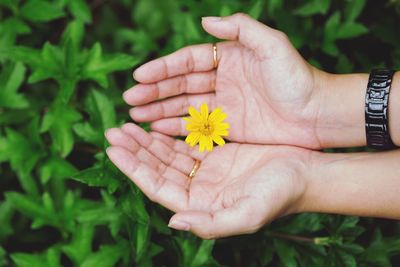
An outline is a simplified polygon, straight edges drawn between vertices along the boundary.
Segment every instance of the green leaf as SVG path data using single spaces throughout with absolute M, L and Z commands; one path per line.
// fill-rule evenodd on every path
M 18 6 L 18 1 L 12 0 L 0 0 L 0 6 L 6 7 L 10 9 L 11 11 L 15 12 L 17 10 Z
M 282 9 L 284 1 L 282 0 L 271 0 L 266 2 L 267 8 L 266 8 L 269 15 L 269 16 L 274 17 L 275 17 L 275 11 L 278 10 Z
M 346 23 L 348 24 L 344 24 L 339 27 L 336 35 L 336 39 L 345 39 L 354 38 L 362 35 L 368 32 L 368 30 L 364 25 L 357 23 Z
M 45 22 L 53 20 L 61 17 L 64 16 L 64 12 L 58 7 L 56 3 L 52 3 L 48 1 L 42 0 L 29 0 L 21 7 L 20 12 L 20 14 L 25 18 L 32 21 L 37 22 Z
M 116 265 L 116 264 L 127 251 L 127 248 L 125 247 L 120 246 L 116 245 L 104 245 L 100 247 L 99 251 L 89 255 L 87 259 L 82 263 L 81 267 L 112 267 Z
M 62 251 L 78 266 L 81 266 L 85 259 L 91 254 L 92 250 L 92 242 L 94 234 L 94 226 L 89 224 L 81 224 L 74 235 L 74 238 L 69 244 L 62 247 Z
M 23 81 L 25 76 L 25 68 L 22 63 L 13 64 L 7 65 L 0 75 L 0 107 L 13 108 L 24 108 L 28 106 L 28 102 L 23 95 L 17 92 Z
M 68 2 L 70 11 L 74 16 L 77 19 L 83 22 L 87 23 L 91 23 L 92 19 L 91 11 L 86 1 L 82 0 L 74 0 Z
M 85 31 L 84 30 L 84 25 L 81 21 L 77 20 L 70 22 L 65 30 L 64 30 L 62 38 L 63 47 L 67 46 L 66 45 L 65 42 L 71 41 L 71 45 L 75 50 L 78 50 L 81 45 L 82 40 L 84 36 Z M 79 0 L 77 1 L 70 1 L 70 3 L 75 3 L 79 2 Z
M 8 58 L 9 55 L 8 55 L 6 51 L 1 51 L 1 50 L 5 50 L 12 47 L 15 43 L 16 39 L 19 35 L 26 34 L 30 33 L 31 31 L 30 27 L 23 21 L 17 17 L 9 17 L 7 18 L 2 20 L 1 24 L 0 22 L 0 59 L 4 58 Z
M 0 246 L 0 266 L 7 266 L 8 260 L 6 254 L 6 252 L 2 246 Z
M 5 192 L 5 196 L 7 200 L 14 208 L 26 216 L 32 219 L 37 221 L 36 223 L 34 220 L 33 224 L 36 224 L 36 228 L 43 225 L 57 225 L 57 219 L 56 214 L 45 209 L 43 207 L 37 200 L 33 198 L 20 193 L 14 192 Z
M 254 2 L 254 3 L 251 7 L 249 11 L 247 12 L 252 18 L 257 19 L 260 17 L 262 12 L 264 8 L 264 1 L 260 0 L 258 0 Z
M 107 75 L 112 72 L 120 70 L 131 68 L 139 62 L 136 58 L 136 60 L 131 56 L 123 54 L 107 55 L 103 56 L 101 47 L 100 43 L 96 43 L 88 53 L 87 52 L 85 63 L 82 70 L 82 77 L 85 79 L 89 79 L 94 80 L 103 87 L 107 87 L 108 85 Z
M 290 221 L 286 223 L 281 227 L 278 227 L 274 230 L 277 231 L 287 233 L 295 234 L 306 233 L 310 233 L 318 231 L 322 229 L 323 227 L 323 223 L 325 216 L 325 215 L 314 213 L 303 213 L 305 214 L 300 214 L 292 217 Z
M 116 116 L 113 104 L 109 97 L 100 92 L 96 90 L 91 90 L 85 102 L 86 110 L 90 116 L 90 123 L 88 122 L 81 123 L 74 125 L 74 129 L 78 136 L 79 136 L 86 141 L 96 145 L 102 147 L 104 143 L 104 131 L 109 128 L 116 126 Z
M 43 256 L 42 255 L 38 255 L 25 253 L 13 253 L 12 255 L 11 253 L 11 258 L 16 265 L 16 266 L 21 267 L 44 267 L 48 266 Z
M 337 10 L 334 14 L 332 14 L 326 22 L 324 29 L 324 39 L 322 49 L 324 52 L 330 55 L 335 56 L 339 54 L 339 51 L 335 44 L 337 29 L 339 28 L 340 22 L 340 14 Z
M 81 115 L 73 108 L 56 100 L 49 111 L 45 115 L 41 127 L 41 132 L 45 132 L 49 131 L 52 138 L 53 143 L 53 147 L 60 152 L 61 157 L 66 157 L 71 151 L 73 147 L 74 143 L 74 138 L 72 130 L 72 125 L 81 119 Z
M 44 154 L 37 142 L 33 142 L 26 137 L 20 133 L 16 131 L 6 127 L 6 138 L 0 139 L 0 162 L 5 161 L 9 161 L 12 168 L 17 174 L 20 180 L 21 185 L 25 191 L 30 193 L 34 195 L 38 192 L 37 186 L 30 174 L 33 169 L 37 163 Z M 35 124 L 35 120 L 33 120 L 31 125 Z M 34 134 L 33 132 L 30 134 Z
M 136 251 L 136 255 L 135 255 L 137 260 L 140 260 L 143 255 L 144 255 L 145 249 L 148 246 L 149 242 L 149 233 L 150 227 L 149 229 L 149 224 L 145 224 L 139 223 L 135 226 L 134 231 L 134 241 Z
M 317 14 L 326 14 L 329 8 L 330 4 L 330 0 L 313 0 L 311 1 L 305 1 L 305 4 L 296 9 L 295 9 L 293 13 L 297 15 L 306 17 Z
M 133 193 L 133 192 L 129 194 L 126 194 L 120 198 L 119 205 L 121 206 L 121 210 L 129 217 L 133 220 L 138 222 L 142 224 L 148 224 L 150 221 L 150 217 L 145 207 L 145 205 L 142 193 Z
M 285 267 L 296 267 L 297 265 L 296 257 L 298 257 L 298 253 L 296 251 L 293 246 L 286 242 L 278 239 L 274 239 L 274 246 L 281 261 Z
M 364 0 L 349 0 L 347 4 L 345 9 L 345 13 L 346 21 L 348 22 L 352 22 L 356 20 L 359 16 L 364 8 L 366 1 Z
M 4 202 L 0 202 L 0 223 L 1 227 L 0 236 L 0 242 L 1 244 L 4 240 L 6 238 L 14 232 L 13 227 L 12 221 L 12 217 L 13 213 L 12 206 L 8 201 L 2 201 Z M 0 267 L 1 265 L 1 259 L 0 261 Z
M 184 237 L 175 237 L 176 243 L 179 247 L 182 255 L 181 262 L 180 266 L 190 266 L 195 267 L 206 266 L 214 261 L 211 252 L 214 245 L 215 240 L 202 240 L 196 239 L 192 236 L 188 235 Z
M 42 65 L 42 63 L 43 63 L 41 58 L 40 51 L 32 48 L 31 47 L 21 46 L 14 46 L 6 49 L 5 52 L 7 54 L 7 58 L 9 58 L 13 60 L 14 61 L 19 61 L 24 63 L 28 65 L 32 68 L 36 68 Z
M 190 266 L 203 266 L 208 262 L 209 262 L 212 250 L 214 246 L 215 241 L 213 240 L 202 240 L 200 245 L 198 248 L 198 249 L 193 258 Z
M 400 240 L 397 238 L 383 238 L 381 231 L 379 228 L 373 233 L 372 241 L 368 247 L 364 252 L 363 257 L 371 266 L 392 266 L 391 264 L 390 257 L 400 253 Z
M 91 167 L 93 168 L 86 169 L 72 176 L 72 178 L 78 181 L 86 184 L 90 186 L 104 187 L 108 187 L 109 192 L 113 192 L 119 187 L 121 182 L 118 176 L 114 175 L 116 174 L 108 168 L 103 166 Z
M 324 35 L 325 39 L 330 40 L 335 40 L 336 38 L 337 29 L 339 28 L 341 15 L 340 16 L 340 12 L 336 11 L 336 12 L 332 14 L 326 22 L 325 24 L 324 31 Z
M 58 249 L 56 248 L 50 247 L 45 253 L 41 254 L 16 253 L 11 254 L 11 257 L 15 264 L 19 267 L 61 267 L 60 260 L 60 253 Z
M 40 180 L 42 184 L 46 184 L 51 178 L 58 179 L 70 177 L 77 172 L 77 171 L 76 167 L 64 159 L 55 155 L 52 157 L 44 163 L 43 164 L 40 168 Z

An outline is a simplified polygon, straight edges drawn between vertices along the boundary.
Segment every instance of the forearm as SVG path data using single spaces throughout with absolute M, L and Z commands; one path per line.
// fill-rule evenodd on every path
M 356 74 L 340 75 L 320 73 L 320 82 L 318 86 L 321 93 L 321 104 L 316 125 L 316 131 L 322 146 L 323 147 L 347 147 L 362 146 L 366 145 L 365 122 L 365 97 L 368 80 L 368 74 Z M 389 129 L 393 142 L 400 147 L 400 72 L 396 72 L 392 81 L 389 103 Z
M 312 164 L 307 175 L 307 188 L 300 204 L 299 211 L 304 212 L 320 212 L 375 217 L 395 218 L 400 220 L 400 149 L 387 152 L 373 153 L 338 154 L 314 152 L 311 160 Z

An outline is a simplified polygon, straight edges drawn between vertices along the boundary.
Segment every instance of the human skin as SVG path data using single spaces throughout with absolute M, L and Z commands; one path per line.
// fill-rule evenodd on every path
M 305 148 L 341 147 L 365 145 L 364 102 L 368 74 L 333 75 L 309 66 L 292 46 L 284 34 L 255 21 L 241 13 L 223 18 L 204 18 L 202 24 L 206 31 L 215 36 L 232 41 L 217 43 L 219 62 L 218 69 L 213 69 L 212 45 L 208 44 L 187 47 L 165 57 L 147 63 L 134 71 L 134 78 L 140 83 L 124 93 L 124 100 L 135 107 L 130 112 L 133 119 L 138 122 L 150 121 L 152 129 L 157 132 L 147 133 L 138 126 L 131 123 L 107 131 L 106 136 L 111 145 L 107 152 L 110 159 L 123 172 L 152 200 L 175 212 L 168 225 L 173 228 L 188 231 L 207 239 L 254 232 L 266 223 L 285 215 L 304 212 L 319 212 L 400 219 L 400 170 L 397 166 L 400 150 L 377 153 L 337 154 L 323 153 Z M 200 153 L 183 142 L 169 136 L 186 135 L 182 118 L 190 105 L 198 107 L 204 101 L 212 108 L 219 106 L 228 114 L 228 121 L 231 125 L 229 138 L 232 142 L 216 149 L 211 153 Z M 394 76 L 389 106 L 390 133 L 395 144 L 400 145 L 400 79 L 398 71 Z M 200 167 L 194 178 L 190 180 L 188 176 L 196 160 L 200 161 Z
M 208 239 L 255 232 L 265 224 L 284 215 L 305 212 L 318 212 L 381 217 L 400 219 L 400 170 L 397 166 L 400 150 L 380 153 L 330 154 L 289 146 L 273 146 L 230 143 L 215 149 L 210 153 L 201 153 L 191 148 L 184 142 L 156 132 L 148 133 L 133 123 L 128 123 L 119 128 L 113 128 L 106 131 L 106 136 L 111 145 L 107 150 L 107 154 L 113 163 L 125 174 L 153 201 L 162 205 L 175 213 L 170 221 L 169 226 L 179 230 L 190 231 L 202 238 Z M 195 160 L 200 160 L 200 167 L 192 180 L 187 176 L 194 164 Z
M 203 18 L 202 25 L 207 32 L 219 38 L 229 40 L 217 43 L 218 58 L 219 62 L 217 70 L 213 68 L 213 53 L 211 44 L 188 46 L 171 54 L 146 63 L 135 70 L 134 77 L 139 83 L 124 93 L 124 100 L 133 107 L 130 112 L 132 118 L 138 122 L 151 122 L 151 129 L 172 136 L 187 135 L 181 116 L 185 116 L 190 105 L 198 108 L 202 102 L 206 102 L 212 109 L 219 105 L 228 115 L 228 121 L 231 126 L 229 140 L 235 142 L 258 144 L 276 144 L 293 145 L 313 149 L 332 147 L 366 146 L 364 117 L 365 93 L 368 80 L 368 74 L 334 75 L 317 69 L 306 62 L 292 45 L 285 34 L 269 27 L 243 14 L 236 14 L 231 16 L 221 18 L 209 17 Z M 389 128 L 394 143 L 400 145 L 400 72 L 398 71 L 393 80 L 389 109 Z

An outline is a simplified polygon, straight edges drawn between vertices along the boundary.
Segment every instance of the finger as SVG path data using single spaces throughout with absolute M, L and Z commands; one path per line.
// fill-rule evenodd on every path
M 216 75 L 215 71 L 210 71 L 208 72 L 201 72 L 186 74 L 164 80 L 150 84 L 138 84 L 124 93 L 123 97 L 126 103 L 133 106 L 141 105 L 169 97 L 184 94 L 199 94 L 215 91 Z
M 153 131 L 149 133 L 153 136 L 153 138 L 157 139 L 171 147 L 176 151 L 180 153 L 188 155 L 193 158 L 201 161 L 205 158 L 206 154 L 204 153 L 199 152 L 198 149 L 195 149 L 191 147 L 186 143 L 184 141 L 176 139 L 158 132 Z
M 183 211 L 176 214 L 170 219 L 169 226 L 175 229 L 189 231 L 189 230 L 198 236 L 205 239 L 213 239 L 235 235 L 252 233 L 259 229 L 264 223 L 260 214 L 254 214 L 255 203 L 247 198 L 246 198 L 235 203 L 234 206 L 211 213 L 202 211 Z
M 158 120 L 163 118 L 174 117 L 183 115 L 188 114 L 188 110 L 190 106 L 196 107 L 200 107 L 201 103 L 207 103 L 211 110 L 215 108 L 215 95 L 211 93 L 207 94 L 193 95 L 182 95 L 151 103 L 143 106 L 139 106 L 135 107 L 130 110 L 130 115 L 132 119 L 138 122 L 145 122 Z
M 150 124 L 151 129 L 158 132 L 171 136 L 187 136 L 188 132 L 185 127 L 186 127 L 186 123 L 183 119 L 182 117 L 176 117 L 174 118 L 170 118 L 162 119 L 155 121 Z
M 212 44 L 201 44 L 199 45 L 195 45 L 182 48 L 171 54 L 151 61 L 141 66 L 134 71 L 133 75 L 135 80 L 141 83 L 152 83 L 180 75 L 195 72 L 209 71 L 213 69 L 213 53 Z
M 118 128 L 110 128 L 106 133 L 106 137 L 109 142 L 112 146 L 118 146 L 126 149 L 133 153 L 139 160 L 150 167 L 158 172 L 158 174 L 164 177 L 169 180 L 176 182 L 178 184 L 188 188 L 189 182 L 188 176 L 183 173 L 172 166 L 167 165 L 158 158 L 151 153 L 145 148 L 137 143 L 130 135 L 124 132 Z
M 245 14 L 238 13 L 233 15 L 225 17 L 204 17 L 202 20 L 202 27 L 210 34 L 221 39 L 232 40 L 236 40 L 249 49 L 253 50 L 258 55 L 264 57 L 269 56 L 273 52 L 270 48 L 275 47 L 276 44 L 282 44 L 282 39 L 285 35 L 281 32 L 271 28 L 257 21 Z
M 169 146 L 165 143 L 155 138 L 140 127 L 132 123 L 127 123 L 122 126 L 122 130 L 136 140 L 140 145 L 144 147 L 156 157 L 160 160 L 166 165 L 176 169 L 185 174 L 189 174 L 195 164 L 195 160 L 191 157 L 186 154 L 181 153 L 176 151 Z M 188 178 L 186 175 L 186 181 Z
M 128 177 L 149 197 L 149 199 L 160 204 L 173 211 L 179 211 L 187 209 L 188 197 L 188 193 L 185 188 L 161 176 L 155 171 L 144 163 L 139 161 L 138 158 L 129 151 L 124 148 L 115 146 L 110 146 L 106 152 L 111 161 Z

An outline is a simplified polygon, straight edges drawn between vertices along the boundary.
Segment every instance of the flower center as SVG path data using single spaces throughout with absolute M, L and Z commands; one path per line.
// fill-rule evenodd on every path
M 211 135 L 214 130 L 213 125 L 212 125 L 208 122 L 206 122 L 201 126 L 200 131 L 203 135 Z

